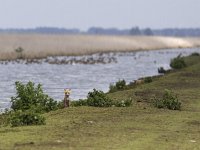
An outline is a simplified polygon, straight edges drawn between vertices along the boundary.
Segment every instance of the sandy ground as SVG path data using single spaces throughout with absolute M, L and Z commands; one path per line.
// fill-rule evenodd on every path
M 16 48 L 21 47 L 24 49 L 23 55 L 27 58 L 40 58 L 50 56 L 73 55 L 77 55 L 90 54 L 100 52 L 123 51 L 148 50 L 171 48 L 200 47 L 200 38 L 180 38 L 170 37 L 148 36 L 150 37 L 144 36 L 107 36 L 85 35 L 56 35 L 34 34 L 0 34 L 0 60 L 11 59 L 16 59 L 17 55 L 15 51 Z

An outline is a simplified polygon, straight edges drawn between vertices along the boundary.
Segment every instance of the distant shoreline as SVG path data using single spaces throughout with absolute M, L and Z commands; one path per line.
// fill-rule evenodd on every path
M 75 56 L 88 55 L 97 53 L 118 52 L 130 52 L 134 51 L 155 50 L 163 49 L 182 48 L 189 48 L 200 47 L 200 38 L 196 37 L 192 38 L 191 37 L 187 38 L 170 37 L 152 36 L 122 36 L 90 35 L 64 35 L 42 34 L 0 34 L 0 60 L 14 60 L 18 58 L 18 54 L 14 50 L 21 46 L 24 50 L 22 54 L 23 54 L 23 58 L 28 59 L 32 59 L 45 58 L 49 56 Z

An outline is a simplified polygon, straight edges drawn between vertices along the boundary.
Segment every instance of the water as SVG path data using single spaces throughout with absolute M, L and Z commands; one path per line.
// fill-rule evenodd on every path
M 15 95 L 15 82 L 18 81 L 24 82 L 32 81 L 36 83 L 42 83 L 45 93 L 57 100 L 63 99 L 64 95 L 64 88 L 71 88 L 72 90 L 71 99 L 76 99 L 85 98 L 88 92 L 94 88 L 105 91 L 109 91 L 108 90 L 110 83 L 114 83 L 120 79 L 124 79 L 128 82 L 133 81 L 141 77 L 157 75 L 158 73 L 157 69 L 162 66 L 166 69 L 170 68 L 169 64 L 171 59 L 182 53 L 182 55 L 188 55 L 194 52 L 200 52 L 200 49 L 196 48 L 191 49 L 169 49 L 154 51 L 131 52 L 129 53 L 117 53 L 103 54 L 106 55 L 111 55 L 117 59 L 118 63 L 102 64 L 86 64 L 88 65 L 80 64 L 72 64 L 54 65 L 45 63 L 39 64 L 31 64 L 27 65 L 23 64 L 14 64 L 10 63 L 6 65 L 0 64 L 0 108 L 6 108 L 10 107 L 10 97 Z

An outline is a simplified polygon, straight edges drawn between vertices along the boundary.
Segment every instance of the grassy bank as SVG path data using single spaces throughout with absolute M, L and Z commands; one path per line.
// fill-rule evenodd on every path
M 135 101 L 131 107 L 121 108 L 115 107 L 105 108 L 83 107 L 74 107 L 67 109 L 55 111 L 45 114 L 47 124 L 43 126 L 38 126 L 18 127 L 14 128 L 8 127 L 0 127 L 0 149 L 4 150 L 9 149 L 35 149 L 39 150 L 48 149 L 107 149 L 142 149 L 155 150 L 166 149 L 175 150 L 179 149 L 184 150 L 200 149 L 200 97 L 200 56 L 193 56 L 185 59 L 187 67 L 178 71 L 171 72 L 162 77 L 153 79 L 153 82 L 139 85 L 128 90 L 120 91 L 107 95 L 114 99 L 126 99 L 131 98 Z M 164 89 L 172 89 L 177 95 L 182 104 L 181 111 L 175 111 L 164 109 L 158 109 L 152 106 L 151 99 L 154 95 L 158 97 L 163 93 Z
M 43 58 L 49 56 L 74 55 L 78 55 L 91 54 L 99 52 L 127 51 L 159 49 L 172 48 L 200 47 L 200 42 L 199 38 L 177 38 L 173 37 L 143 36 L 106 36 L 84 35 L 56 35 L 34 34 L 0 34 L 0 60 L 8 60 L 15 59 L 19 56 L 14 50 L 21 46 L 24 49 L 23 54 L 23 58 Z

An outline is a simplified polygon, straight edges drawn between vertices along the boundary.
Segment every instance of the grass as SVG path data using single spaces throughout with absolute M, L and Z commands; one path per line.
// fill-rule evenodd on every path
M 9 60 L 16 59 L 18 56 L 14 50 L 21 46 L 24 50 L 23 55 L 24 58 L 43 58 L 49 56 L 78 55 L 91 54 L 99 52 L 128 51 L 140 50 L 163 49 L 165 48 L 196 47 L 200 46 L 200 42 L 199 38 L 185 38 L 165 37 L 151 36 L 153 37 L 145 36 L 112 36 L 80 35 L 56 35 L 34 34 L 0 34 L 0 60 Z
M 97 149 L 120 149 L 126 150 L 132 149 L 141 150 L 145 149 L 150 150 L 159 150 L 163 149 L 178 150 L 196 150 L 200 149 L 200 67 L 200 56 L 195 56 L 186 58 L 187 67 L 178 71 L 173 71 L 162 77 L 153 79 L 153 82 L 140 85 L 132 89 L 112 93 L 107 96 L 112 98 L 121 99 L 132 98 L 134 101 L 133 106 L 124 108 L 111 107 L 111 108 L 78 107 L 74 107 L 67 109 L 55 111 L 45 114 L 47 124 L 42 126 L 38 126 L 18 127 L 14 128 L 8 127 L 0 127 L 0 150 L 8 150 L 12 149 L 19 150 L 23 149 L 27 150 L 34 149 L 40 150 L 47 149 L 51 150 L 78 149 L 86 149 L 90 150 Z M 161 96 L 165 88 L 171 89 L 178 95 L 179 99 L 182 103 L 181 111 L 175 111 L 164 109 L 158 109 L 153 107 L 150 100 L 153 95 Z

